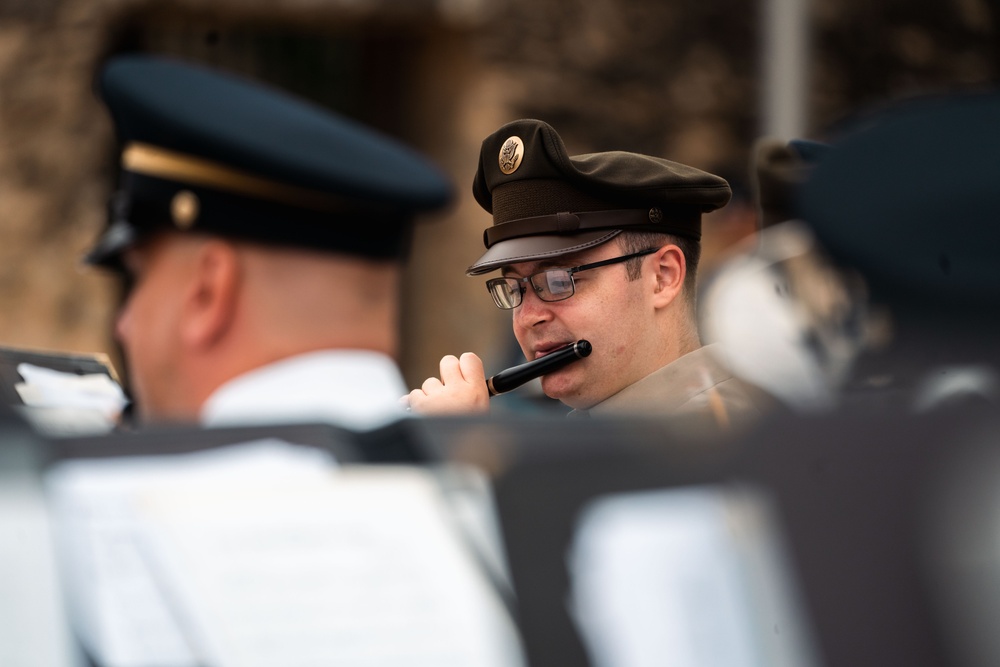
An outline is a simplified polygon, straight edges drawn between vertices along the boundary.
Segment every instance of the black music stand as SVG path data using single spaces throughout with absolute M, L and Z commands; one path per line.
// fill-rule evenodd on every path
M 936 502 L 947 471 L 972 451 L 983 449 L 1000 431 L 1000 418 L 983 412 L 943 412 L 922 416 L 902 412 L 873 414 L 860 415 L 847 412 L 811 418 L 779 417 L 740 439 L 693 443 L 661 421 L 534 421 L 485 424 L 451 422 L 438 431 L 434 449 L 446 458 L 469 461 L 492 471 L 497 506 L 517 600 L 518 619 L 531 665 L 587 665 L 592 664 L 566 606 L 571 584 L 565 561 L 582 508 L 595 498 L 628 491 L 711 485 L 748 484 L 764 489 L 775 501 L 777 524 L 791 559 L 786 581 L 803 603 L 819 663 L 827 666 L 903 664 L 921 666 L 952 664 L 963 649 L 947 629 L 951 622 L 935 590 L 947 587 L 955 569 L 956 557 L 944 568 L 934 549 Z

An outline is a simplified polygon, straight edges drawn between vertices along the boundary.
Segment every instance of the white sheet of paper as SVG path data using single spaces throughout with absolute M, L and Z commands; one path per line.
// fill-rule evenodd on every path
M 38 443 L 8 431 L 0 433 L 0 664 L 4 667 L 82 667 L 83 662 L 70 631 L 68 615 L 60 588 L 45 498 L 34 460 Z
M 180 456 L 131 457 L 118 459 L 69 461 L 52 467 L 46 480 L 60 558 L 75 627 L 85 646 L 108 667 L 128 667 L 150 665 L 195 665 L 197 660 L 159 581 L 150 568 L 149 547 L 143 538 L 144 520 L 136 501 L 142 490 L 162 486 L 180 489 L 212 484 L 253 483 L 268 480 L 326 478 L 333 462 L 321 452 L 276 441 L 263 441 Z
M 59 371 L 27 363 L 19 363 L 17 369 L 24 381 L 14 385 L 24 405 L 20 406 L 23 414 L 39 431 L 51 436 L 62 436 L 106 433 L 113 429 L 128 401 L 121 387 L 109 376 L 98 373 L 81 375 Z
M 747 490 L 694 487 L 620 494 L 595 500 L 581 515 L 569 557 L 573 593 L 572 610 L 597 667 L 648 667 L 668 664 L 674 667 L 783 667 L 816 665 L 815 659 L 780 547 L 780 542 L 763 498 Z
M 444 500 L 429 472 L 413 468 L 334 468 L 329 460 L 316 459 L 317 451 L 274 442 L 136 463 L 127 461 L 73 462 L 49 477 L 68 538 L 92 554 L 103 549 L 114 554 L 69 564 L 75 581 L 91 582 L 78 587 L 76 610 L 97 622 L 83 631 L 114 665 L 203 664 L 212 667 L 267 665 L 476 665 L 504 667 L 522 662 L 516 635 L 497 598 L 456 538 Z
M 36 407 L 51 407 L 89 409 L 98 411 L 110 418 L 116 416 L 128 402 L 121 387 L 109 376 L 99 373 L 83 375 L 58 371 L 48 368 L 21 362 L 16 369 L 25 382 L 15 385 L 25 405 Z

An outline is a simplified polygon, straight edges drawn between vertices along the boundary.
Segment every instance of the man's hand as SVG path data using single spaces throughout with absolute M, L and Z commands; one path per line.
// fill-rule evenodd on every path
M 450 355 L 443 357 L 440 363 L 441 378 L 432 377 L 425 380 L 420 389 L 415 389 L 406 397 L 411 410 L 424 414 L 439 414 L 485 413 L 489 411 L 489 397 L 483 363 L 475 353 L 464 353 L 460 358 Z

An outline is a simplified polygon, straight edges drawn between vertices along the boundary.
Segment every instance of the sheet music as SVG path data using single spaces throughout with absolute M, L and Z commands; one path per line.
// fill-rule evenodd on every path
M 45 500 L 36 463 L 39 443 L 0 427 L 0 575 L 0 664 L 4 667 L 83 667 L 82 658 L 72 638 L 62 594 L 60 590 Z
M 780 548 L 780 542 L 763 498 L 745 489 L 695 487 L 614 495 L 594 501 L 581 515 L 569 558 L 573 592 L 572 609 L 596 667 L 643 667 L 667 664 L 677 667 L 791 667 L 817 664 Z
M 256 665 L 477 665 L 503 667 L 520 664 L 520 648 L 513 628 L 497 598 L 452 531 L 443 499 L 430 473 L 414 468 L 334 468 L 329 460 L 315 460 L 318 451 L 273 443 L 258 443 L 217 452 L 171 457 L 171 463 L 73 462 L 53 479 L 61 511 L 78 544 L 112 552 L 75 565 L 75 580 L 85 576 L 99 583 L 81 591 L 90 604 L 76 608 L 100 620 L 102 627 L 82 627 L 93 643 L 122 667 L 160 664 L 252 667 Z
M 34 425 L 47 434 L 56 436 L 92 433 L 106 433 L 114 427 L 128 401 L 121 387 L 108 375 L 96 373 L 83 375 L 59 371 L 22 362 L 17 367 L 17 371 L 24 381 L 14 386 L 24 404 L 23 413 Z

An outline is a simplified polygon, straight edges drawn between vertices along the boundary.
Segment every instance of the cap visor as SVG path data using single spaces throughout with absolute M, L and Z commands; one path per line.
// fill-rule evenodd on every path
M 471 276 L 480 275 L 514 263 L 537 261 L 562 256 L 591 248 L 606 242 L 618 235 L 622 230 L 605 230 L 573 235 L 542 235 L 514 238 L 496 243 L 475 263 L 467 269 L 467 275 Z
M 89 251 L 82 258 L 83 263 L 89 265 L 113 267 L 119 263 L 121 253 L 135 242 L 137 236 L 135 228 L 127 222 L 119 221 L 109 226 Z

